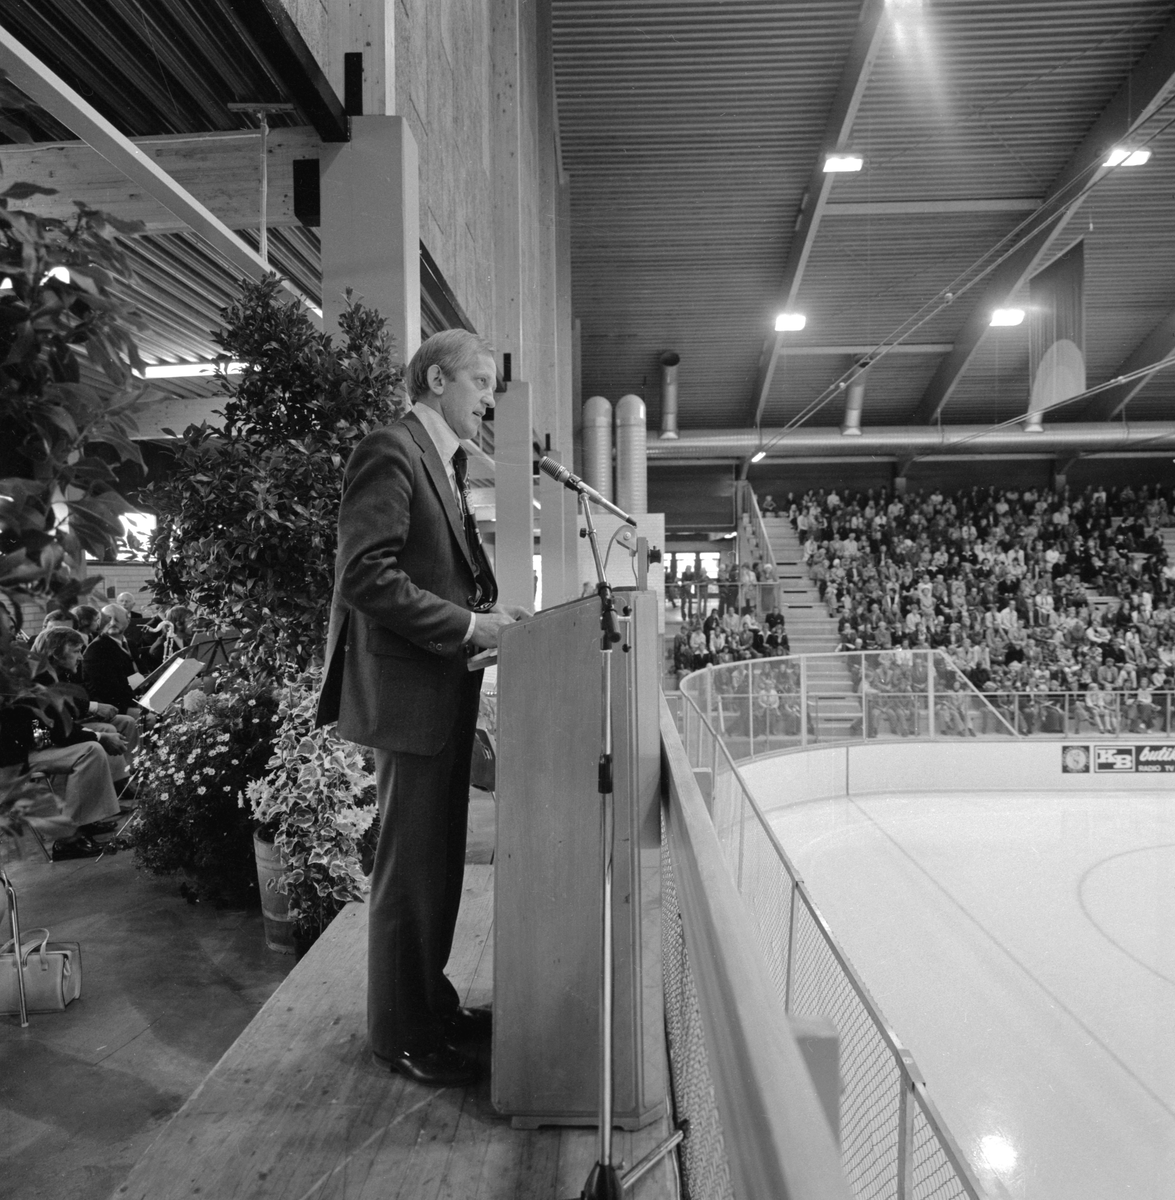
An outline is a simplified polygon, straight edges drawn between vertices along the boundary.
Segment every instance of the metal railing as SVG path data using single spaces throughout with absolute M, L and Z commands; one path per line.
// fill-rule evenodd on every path
M 849 1200 L 850 1194 L 838 1157 L 832 1129 L 784 1014 L 783 1005 L 724 863 L 715 830 L 668 707 L 663 704 L 661 719 L 665 803 L 662 809 L 662 953 L 666 1022 L 676 1118 L 688 1130 L 681 1151 L 684 1194 L 690 1200 Z
M 870 651 L 753 659 L 709 667 L 682 678 L 681 687 L 725 740 L 736 760 L 810 745 L 910 738 L 1034 738 L 1175 737 L 1175 692 L 1127 691 L 979 691 L 944 650 L 912 651 Z
M 892 1030 L 836 940 L 802 880 L 741 777 L 729 748 L 696 700 L 703 685 L 713 703 L 712 670 L 686 681 L 696 686 L 682 689 L 680 726 L 687 759 L 704 785 L 713 826 L 727 867 L 751 923 L 786 1014 L 829 1017 L 839 1032 L 842 1082 L 841 1125 L 842 1164 L 854 1196 L 861 1200 L 946 1200 L 983 1197 L 982 1190 L 934 1106 L 914 1061 Z

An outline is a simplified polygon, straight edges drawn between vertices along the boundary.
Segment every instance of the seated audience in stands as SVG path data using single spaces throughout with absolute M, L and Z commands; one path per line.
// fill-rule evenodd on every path
M 841 650 L 941 648 L 976 687 L 991 695 L 1018 691 L 1029 697 L 1008 715 L 1023 732 L 1063 732 L 1066 702 L 1078 732 L 1112 733 L 1128 726 L 1134 733 L 1166 728 L 1170 720 L 1168 691 L 1175 666 L 1175 577 L 1158 531 L 1170 522 L 1168 498 L 1158 487 L 1119 490 L 971 489 L 952 494 L 891 493 L 885 489 L 854 494 L 808 492 L 794 508 L 796 527 L 804 531 L 809 573 L 838 624 Z M 945 719 L 954 727 L 959 700 L 943 700 Z

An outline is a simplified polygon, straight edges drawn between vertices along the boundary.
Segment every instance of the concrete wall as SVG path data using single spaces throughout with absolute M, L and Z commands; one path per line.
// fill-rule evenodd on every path
M 897 793 L 1004 790 L 1011 791 L 1095 791 L 1175 789 L 1175 773 L 1137 770 L 1114 770 L 1098 769 L 1097 748 L 1104 747 L 1103 769 L 1112 757 L 1125 767 L 1128 758 L 1139 759 L 1136 748 L 1151 746 L 1175 751 L 1175 742 L 1114 741 L 1101 743 L 1075 739 L 1067 742 L 1021 740 L 996 743 L 951 741 L 890 743 L 832 747 L 790 752 L 740 765 L 740 769 L 755 798 L 767 810 L 834 796 L 887 792 Z M 1089 770 L 1063 771 L 1065 752 L 1080 747 L 1087 753 Z
M 490 2 L 480 0 L 395 0 L 395 100 L 397 113 L 405 117 L 417 141 L 420 167 L 420 236 L 477 330 L 495 337 L 493 248 L 494 228 L 492 165 L 493 142 L 491 118 Z

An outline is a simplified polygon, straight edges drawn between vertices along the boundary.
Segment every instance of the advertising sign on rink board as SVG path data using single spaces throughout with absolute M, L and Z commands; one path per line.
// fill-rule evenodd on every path
M 1145 744 L 1067 745 L 1062 748 L 1062 772 L 1066 774 L 1086 774 L 1090 772 L 1109 774 L 1138 773 L 1175 773 L 1175 743 Z

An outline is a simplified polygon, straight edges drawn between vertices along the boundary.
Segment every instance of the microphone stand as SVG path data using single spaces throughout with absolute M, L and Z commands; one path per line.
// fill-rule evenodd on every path
M 607 579 L 587 496 L 579 493 L 579 502 L 598 577 L 597 592 L 601 602 L 601 660 L 602 682 L 601 750 L 598 772 L 598 787 L 601 803 L 602 911 L 600 1011 L 600 1074 L 599 1157 L 584 1186 L 580 1200 L 622 1200 L 623 1184 L 612 1160 L 613 1090 L 613 900 L 612 895 L 614 818 L 613 795 L 613 752 L 611 710 L 612 696 L 611 663 L 613 646 L 621 637 L 613 592 Z
M 599 1155 L 577 1200 L 623 1200 L 624 1189 L 633 1184 L 684 1139 L 684 1128 L 673 1132 L 622 1177 L 613 1161 L 612 1145 L 614 1104 L 613 1031 L 614 988 L 613 903 L 614 786 L 612 723 L 612 650 L 621 635 L 614 594 L 607 578 L 590 509 L 595 497 L 576 491 L 586 527 L 580 534 L 589 540 L 598 580 L 596 589 L 601 601 L 601 750 L 598 772 L 598 787 L 601 803 L 602 901 L 601 912 L 600 1055 Z M 631 517 L 617 508 L 616 512 L 629 524 L 636 525 Z

